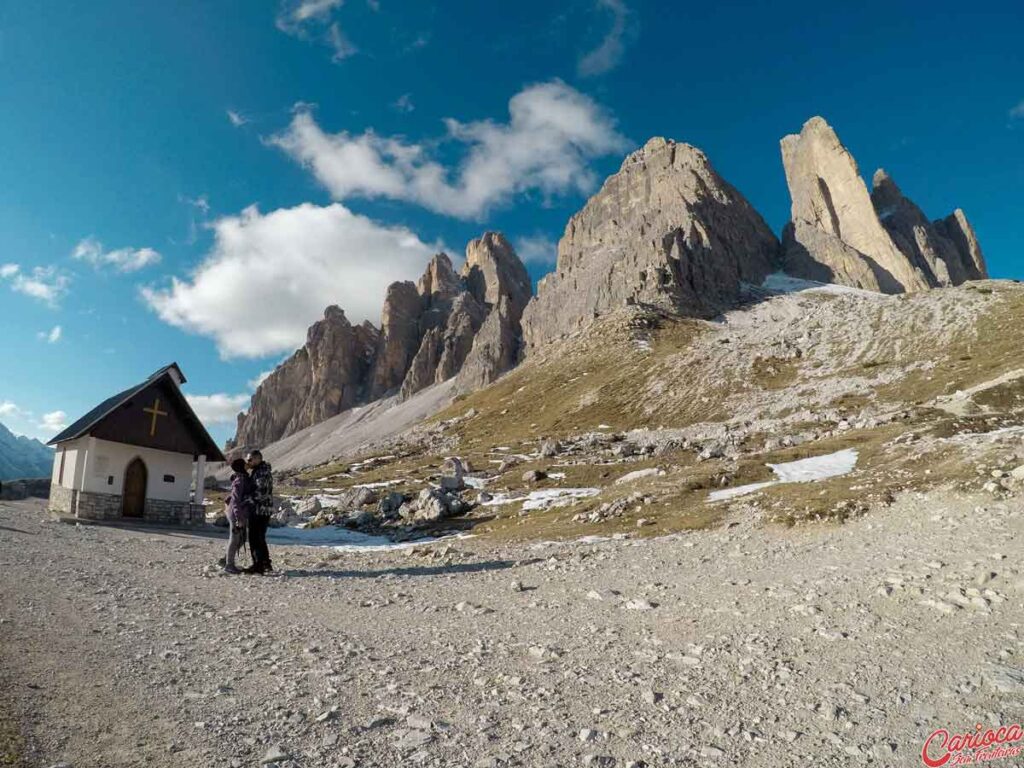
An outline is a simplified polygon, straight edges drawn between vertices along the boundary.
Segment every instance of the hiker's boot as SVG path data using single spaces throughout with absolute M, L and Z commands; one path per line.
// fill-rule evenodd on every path
M 237 575 L 243 573 L 236 566 L 232 565 L 225 565 L 223 569 L 224 573 L 233 575 Z

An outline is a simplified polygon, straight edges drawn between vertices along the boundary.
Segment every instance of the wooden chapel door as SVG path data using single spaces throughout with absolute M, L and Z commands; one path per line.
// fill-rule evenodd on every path
M 144 513 L 147 481 L 147 468 L 141 458 L 136 457 L 129 464 L 125 472 L 123 491 L 122 513 L 124 517 L 131 517 L 142 518 Z

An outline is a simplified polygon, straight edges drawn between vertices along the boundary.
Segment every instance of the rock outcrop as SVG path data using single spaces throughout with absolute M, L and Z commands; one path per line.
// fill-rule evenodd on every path
M 957 284 L 984 274 L 984 263 L 972 232 L 957 239 L 946 234 L 945 227 L 931 223 L 914 203 L 905 197 L 885 171 L 876 172 L 870 195 L 853 157 L 825 120 L 817 116 L 807 121 L 798 135 L 788 135 L 781 140 L 782 159 L 792 200 L 791 220 L 783 232 L 784 264 L 786 272 L 794 276 L 887 293 L 899 293 Z M 971 231 L 962 212 L 950 229 L 957 232 Z
M 361 398 L 365 381 L 378 345 L 379 331 L 368 323 L 353 327 L 341 309 L 331 305 L 325 310 L 324 319 L 315 323 L 308 331 L 306 344 L 283 363 L 259 386 L 253 396 L 248 414 L 240 416 L 236 444 L 244 446 L 257 446 L 320 422 L 351 407 Z
M 655 305 L 690 316 L 710 317 L 737 301 L 742 282 L 758 284 L 777 266 L 779 242 L 764 221 L 742 195 L 715 172 L 705 155 L 698 148 L 656 137 L 625 159 L 619 172 L 607 179 L 599 192 L 569 222 L 558 247 L 557 269 L 539 282 L 538 294 L 523 314 L 523 332 L 529 349 L 587 326 L 595 318 L 627 303 Z
M 397 282 L 390 285 L 384 298 L 380 331 L 368 322 L 352 327 L 340 307 L 328 307 L 324 319 L 310 327 L 305 345 L 281 365 L 255 390 L 248 413 L 239 414 L 236 436 L 228 447 L 235 449 L 263 446 L 361 404 L 396 394 L 403 399 L 431 385 L 460 375 L 458 386 L 464 390 L 489 383 L 516 364 L 521 348 L 520 317 L 531 296 L 531 284 L 524 266 L 504 236 L 490 232 L 468 244 L 465 265 L 459 274 L 446 254 L 440 252 L 430 262 L 418 282 Z

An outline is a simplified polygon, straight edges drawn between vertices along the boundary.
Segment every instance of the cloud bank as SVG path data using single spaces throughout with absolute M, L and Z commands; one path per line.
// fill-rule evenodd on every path
M 438 213 L 466 219 L 477 219 L 515 194 L 536 191 L 548 197 L 568 192 L 589 193 L 597 181 L 588 164 L 593 158 L 624 150 L 628 143 L 617 131 L 611 117 L 588 97 L 558 80 L 526 87 L 509 100 L 509 122 L 499 123 L 487 120 L 463 123 L 453 118 L 445 119 L 445 139 L 465 146 L 465 157 L 457 169 L 449 169 L 431 157 L 430 149 L 425 144 L 410 143 L 399 137 L 380 137 L 371 130 L 354 136 L 346 132 L 330 134 L 321 129 L 308 107 L 300 106 L 288 128 L 268 140 L 311 171 L 337 201 L 353 197 L 382 197 L 411 202 Z
M 249 404 L 250 398 L 249 394 L 233 395 L 219 393 L 210 395 L 186 395 L 187 400 L 197 415 L 204 424 L 234 424 L 238 413 L 246 409 Z
M 168 288 L 143 287 L 141 296 L 162 320 L 179 328 L 214 339 L 223 358 L 260 357 L 292 351 L 304 342 L 308 326 L 321 317 L 325 307 L 333 303 L 342 307 L 353 324 L 367 320 L 378 323 L 385 290 L 392 281 L 418 278 L 434 249 L 405 227 L 381 225 L 338 204 L 324 206 L 304 204 L 263 214 L 253 205 L 239 215 L 221 218 L 210 225 L 214 235 L 213 248 L 189 279 L 173 278 Z

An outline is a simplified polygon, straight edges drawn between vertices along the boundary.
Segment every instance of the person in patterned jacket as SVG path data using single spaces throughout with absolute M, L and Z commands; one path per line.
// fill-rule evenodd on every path
M 264 461 L 260 450 L 253 450 L 246 457 L 251 479 L 255 488 L 255 507 L 249 527 L 249 544 L 253 562 L 249 570 L 251 573 L 265 574 L 273 571 L 266 535 L 273 509 L 273 485 L 272 470 L 270 464 Z

